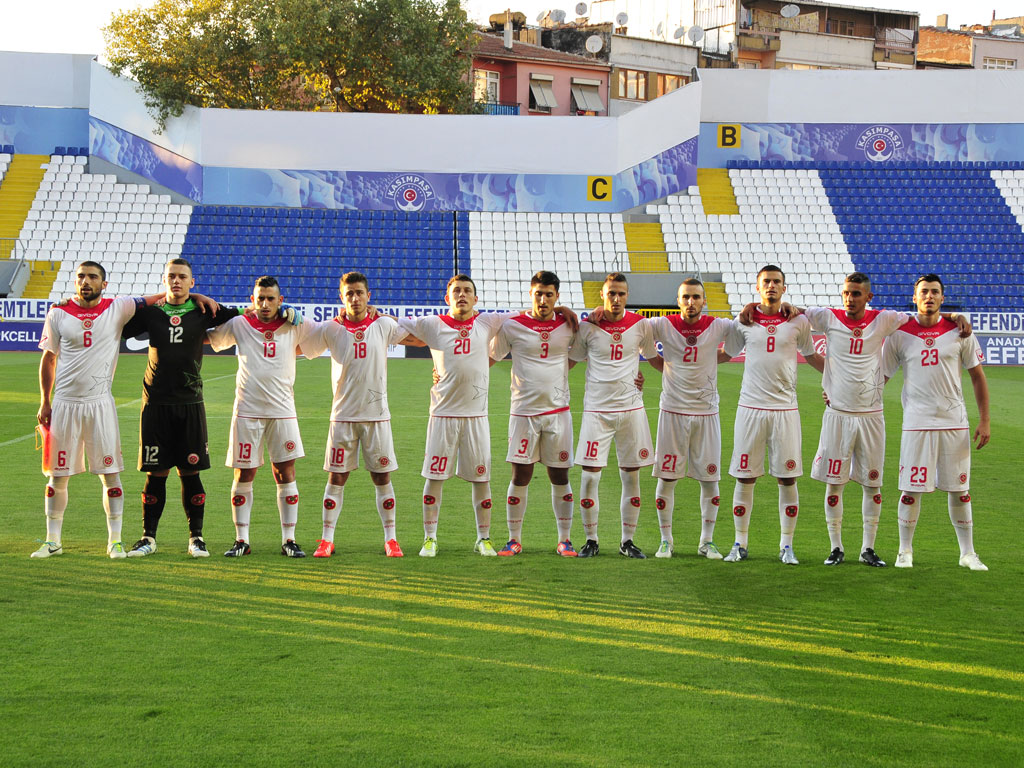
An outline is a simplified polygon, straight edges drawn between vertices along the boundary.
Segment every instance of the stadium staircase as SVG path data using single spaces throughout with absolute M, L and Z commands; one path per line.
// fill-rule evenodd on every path
M 660 223 L 654 222 L 625 222 L 623 226 L 627 251 L 629 259 L 629 270 L 635 272 L 669 272 L 669 265 Z
M 15 154 L 11 160 L 0 185 L 0 238 L 14 238 L 18 237 L 45 173 L 45 166 L 50 157 L 39 155 Z
M 739 209 L 731 180 L 726 169 L 711 168 L 697 169 L 697 184 L 706 214 L 715 215 L 739 215 Z
M 703 281 L 705 293 L 705 311 L 709 314 L 716 316 L 730 316 L 731 312 L 730 303 L 724 283 L 717 281 Z

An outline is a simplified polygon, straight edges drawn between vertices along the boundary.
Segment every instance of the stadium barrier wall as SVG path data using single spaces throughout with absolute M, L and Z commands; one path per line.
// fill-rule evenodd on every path
M 18 153 L 42 155 L 50 155 L 57 146 L 81 148 L 89 145 L 89 118 L 87 109 L 0 105 L 0 145 L 13 145 Z

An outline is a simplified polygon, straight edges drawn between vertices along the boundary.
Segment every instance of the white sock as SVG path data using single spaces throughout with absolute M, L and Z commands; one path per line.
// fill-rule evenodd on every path
M 899 551 L 911 552 L 913 548 L 912 544 L 919 513 L 919 501 L 922 494 L 903 491 L 901 495 L 898 511 L 899 538 L 900 542 Z
M 827 530 L 830 542 L 830 548 L 844 550 L 842 542 L 842 523 L 844 511 L 844 502 L 843 497 L 844 485 L 827 484 L 824 510 Z
M 701 525 L 701 539 L 700 544 L 713 541 L 714 530 L 716 523 L 720 500 L 719 493 L 719 485 L 717 481 L 699 481 L 701 490 L 700 495 Z
M 68 489 L 69 477 L 50 477 L 47 485 L 44 506 L 44 510 L 46 518 L 47 540 L 59 544 L 61 540 L 63 518 L 68 502 Z
M 253 503 L 253 482 L 242 482 L 235 480 L 232 485 L 231 490 L 232 515 L 236 533 L 236 540 L 249 542 L 249 530 L 251 514 Z
M 744 549 L 748 548 L 748 534 L 753 503 L 754 483 L 741 483 L 737 481 L 734 489 L 733 506 L 735 537 L 736 542 Z
M 960 492 L 948 492 L 948 507 L 950 519 L 954 527 L 958 542 L 961 556 L 974 553 L 973 536 L 973 527 L 971 497 L 967 490 Z
M 322 523 L 322 540 L 333 543 L 337 524 L 344 503 L 344 486 L 332 484 L 328 482 L 325 486 L 323 498 Z
M 107 520 L 108 534 L 108 544 L 121 540 L 121 536 L 123 516 L 123 493 L 119 473 L 99 475 L 104 488 L 103 505 Z
M 879 487 L 872 488 L 864 487 L 862 501 L 862 523 L 863 527 L 862 542 L 862 550 L 874 548 L 880 518 L 882 499 Z
M 673 543 L 672 526 L 676 480 L 668 480 L 659 478 L 656 490 L 656 508 L 659 525 L 661 540 Z
M 476 521 L 478 539 L 490 538 L 491 514 L 492 501 L 489 482 L 471 483 L 472 489 L 472 499 Z
M 281 527 L 282 545 L 289 539 L 294 541 L 297 522 L 299 497 L 296 482 L 277 485 L 277 503 L 280 517 Z
M 385 485 L 375 486 L 377 510 L 381 520 L 385 542 L 396 538 L 396 522 L 394 489 L 392 483 L 388 481 Z
M 620 499 L 621 541 L 634 540 L 641 506 L 639 470 L 628 471 L 620 469 L 619 473 L 622 487 Z
M 587 540 L 598 541 L 599 495 L 599 489 L 602 471 L 592 472 L 583 470 L 581 484 L 581 497 L 580 502 L 585 538 Z
M 779 485 L 779 513 L 781 534 L 780 535 L 780 549 L 787 546 L 792 547 L 794 534 L 799 510 L 799 497 L 796 483 L 788 486 Z
M 571 530 L 573 519 L 573 496 L 571 484 L 551 486 L 552 504 L 556 521 L 557 534 L 559 542 L 571 539 Z
M 436 538 L 440 506 L 444 481 L 427 479 L 425 483 L 423 494 L 423 516 L 424 538 Z
M 509 538 L 522 542 L 522 529 L 524 513 L 527 502 L 528 486 L 519 486 L 509 483 L 506 509 Z

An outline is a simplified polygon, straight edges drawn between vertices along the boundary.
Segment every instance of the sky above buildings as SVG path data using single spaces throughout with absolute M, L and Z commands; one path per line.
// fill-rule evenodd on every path
M 102 56 L 104 45 L 101 29 L 108 23 L 114 12 L 151 4 L 132 0 L 15 0 L 5 4 L 0 31 L 0 50 L 70 53 L 88 53 Z M 844 0 L 845 4 L 920 12 L 922 25 L 934 24 L 939 13 L 948 13 L 950 26 L 956 29 L 959 25 L 987 22 L 995 10 L 997 17 L 1008 17 L 1024 13 L 1024 6 L 1019 2 L 1010 3 L 1000 0 L 986 3 L 975 0 L 875 0 L 869 3 L 858 0 Z M 575 16 L 574 8 L 579 0 L 567 0 L 559 5 L 556 0 L 522 0 L 511 5 L 512 11 L 522 11 L 531 23 L 543 11 L 557 8 L 565 10 L 570 19 Z M 471 19 L 486 23 L 488 16 L 509 7 L 507 0 L 463 0 Z M 689 26 L 692 19 L 692 0 L 681 0 L 677 3 L 661 0 L 662 4 L 678 6 L 679 24 Z M 598 0 L 606 7 L 619 2 L 623 7 L 644 0 Z

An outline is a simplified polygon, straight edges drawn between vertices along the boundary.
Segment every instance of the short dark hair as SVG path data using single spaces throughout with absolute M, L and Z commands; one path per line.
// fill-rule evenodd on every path
M 276 287 L 280 293 L 280 286 L 278 281 L 275 277 L 268 275 L 264 275 L 257 278 L 255 282 L 255 288 L 272 288 Z
M 184 266 L 188 267 L 191 273 L 193 272 L 192 265 L 187 259 L 180 257 L 169 259 L 165 267 L 172 264 Z
M 557 275 L 550 271 L 542 270 L 537 272 L 532 276 L 530 284 L 532 288 L 534 285 L 553 286 L 557 293 L 560 288 L 560 281 Z
M 704 292 L 705 288 L 703 282 L 699 279 L 695 277 L 685 278 L 681 283 L 681 285 L 700 286 Z
M 914 291 L 916 294 L 916 289 L 919 284 L 923 282 L 938 282 L 944 294 L 944 285 L 942 279 L 937 275 L 933 273 L 929 273 L 918 277 L 914 284 Z
M 870 289 L 871 282 L 870 278 L 863 272 L 856 271 L 851 273 L 844 278 L 844 282 L 849 282 L 859 284 L 866 284 Z
M 785 274 L 781 268 L 776 265 L 770 264 L 762 267 L 758 272 L 754 282 L 758 282 L 761 275 L 766 272 L 779 272 L 782 276 L 782 281 L 784 285 L 786 281 Z
M 478 295 L 476 284 L 469 275 L 460 273 L 451 277 L 446 286 L 445 294 L 447 294 L 452 284 L 459 281 L 464 281 L 468 282 L 473 286 L 474 294 Z
M 78 266 L 94 267 L 98 269 L 101 275 L 101 279 L 105 282 L 106 280 L 106 270 L 100 263 L 90 260 L 80 262 Z
M 369 290 L 368 278 L 362 273 L 354 271 L 350 271 L 342 275 L 340 279 L 339 286 L 350 285 L 358 283 L 363 283 L 368 292 Z
M 622 282 L 628 284 L 627 278 L 623 273 L 619 272 L 614 272 L 607 274 L 602 284 L 606 284 L 609 282 Z

